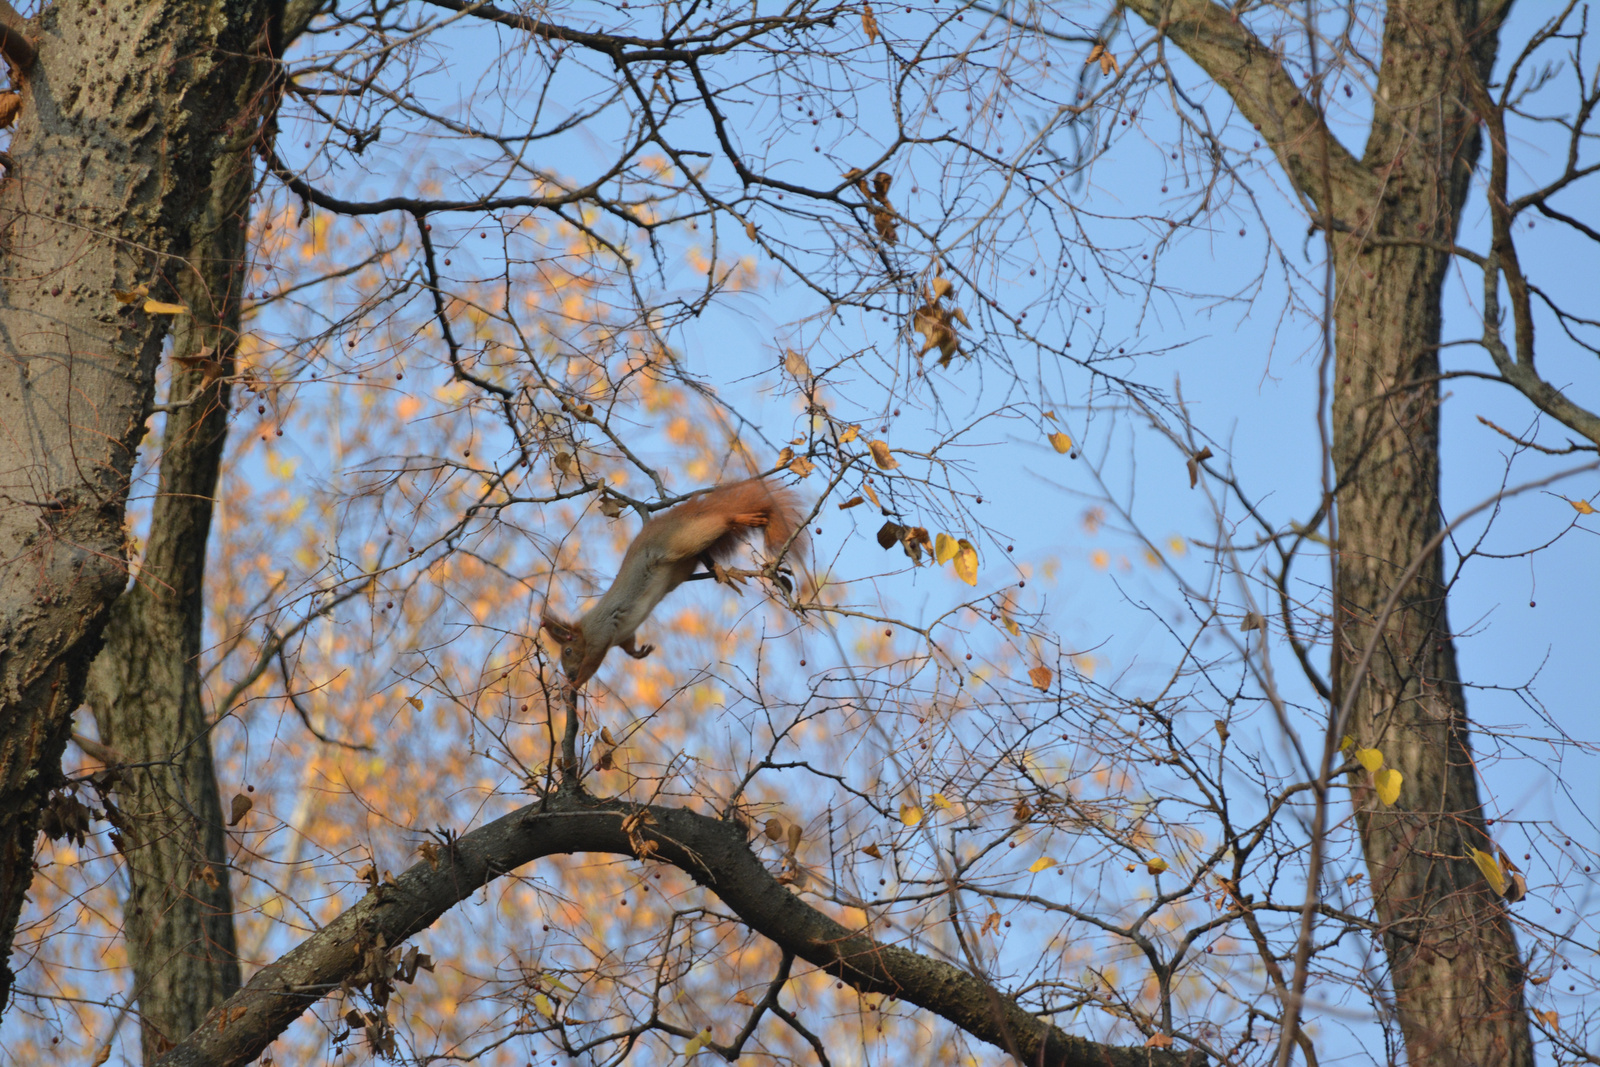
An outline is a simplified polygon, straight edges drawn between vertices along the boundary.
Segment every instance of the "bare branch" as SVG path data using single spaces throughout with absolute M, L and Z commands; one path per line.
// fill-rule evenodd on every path
M 1326 194 L 1324 173 L 1339 187 L 1365 189 L 1375 186 L 1372 176 L 1331 132 L 1318 112 L 1284 68 L 1281 58 L 1223 6 L 1205 0 L 1131 0 L 1125 5 L 1172 42 L 1228 92 L 1244 116 L 1256 126 L 1294 180 L 1296 188 L 1326 214 L 1338 205 L 1322 202 Z

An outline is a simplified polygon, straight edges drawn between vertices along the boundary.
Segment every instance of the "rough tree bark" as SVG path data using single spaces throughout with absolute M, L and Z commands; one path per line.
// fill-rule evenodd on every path
M 207 543 L 229 414 L 229 376 L 233 373 L 246 261 L 246 205 L 252 172 L 249 153 L 237 151 L 217 158 L 209 210 L 195 220 L 177 290 L 191 311 L 175 328 L 169 405 L 149 537 L 133 586 L 113 606 L 101 650 L 90 671 L 86 701 L 95 714 L 101 741 L 132 769 L 120 771 L 114 788 L 121 809 L 116 818 L 129 885 L 122 925 L 140 1014 L 143 1060 L 149 1062 L 199 1025 L 206 1013 L 240 986 L 222 807 L 215 779 L 199 670 L 203 628 L 203 591 Z
M 29 23 L 0 10 L 0 49 L 15 61 L 23 38 L 32 61 L 19 79 L 22 99 L 0 196 L 0 395 L 0 944 L 0 1006 L 9 998 L 9 951 L 32 869 L 41 806 L 61 779 L 60 758 L 112 605 L 127 583 L 124 523 L 129 477 L 148 414 L 168 317 L 114 296 L 144 286 L 166 300 L 206 288 L 183 264 L 192 236 L 206 229 L 217 159 L 234 155 L 260 122 L 249 106 L 259 78 L 256 55 L 278 5 L 270 0 L 148 0 L 140 3 L 57 0 Z
M 1361 160 L 1345 151 L 1274 55 L 1224 8 L 1201 0 L 1132 0 L 1128 5 L 1200 65 L 1257 125 L 1322 226 L 1332 231 L 1335 273 L 1332 431 L 1338 519 L 1334 708 L 1343 702 L 1342 678 L 1370 643 L 1376 647 L 1346 728 L 1364 745 L 1378 748 L 1406 777 L 1399 801 L 1387 808 L 1363 791 L 1357 814 L 1409 1064 L 1519 1067 L 1532 1062 L 1531 1037 L 1523 999 L 1523 965 L 1505 909 L 1469 859 L 1470 848 L 1489 848 L 1470 748 L 1468 722 L 1445 606 L 1443 549 L 1430 543 L 1440 528 L 1438 386 L 1442 287 L 1481 140 L 1468 96 L 1469 76 L 1489 81 L 1507 3 L 1472 0 L 1395 0 L 1387 4 L 1373 125 Z M 1374 619 L 1409 565 L 1427 557 L 1380 633 Z

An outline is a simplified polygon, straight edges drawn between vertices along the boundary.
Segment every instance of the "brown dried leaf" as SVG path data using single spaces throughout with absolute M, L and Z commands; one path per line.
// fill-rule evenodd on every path
M 875 16 L 869 3 L 863 3 L 862 24 L 870 44 L 874 42 L 880 34 Z

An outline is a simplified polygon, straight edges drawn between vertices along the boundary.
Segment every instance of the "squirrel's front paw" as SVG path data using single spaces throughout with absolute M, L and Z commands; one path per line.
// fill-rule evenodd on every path
M 638 659 L 645 658 L 653 652 L 655 647 L 653 644 L 646 644 L 641 647 L 634 649 L 625 649 L 631 657 Z

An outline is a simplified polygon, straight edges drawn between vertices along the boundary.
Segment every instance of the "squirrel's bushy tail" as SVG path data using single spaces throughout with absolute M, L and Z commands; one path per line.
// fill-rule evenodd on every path
M 800 524 L 805 513 L 798 495 L 783 486 L 775 486 L 759 477 L 720 486 L 672 509 L 668 514 L 679 515 L 690 524 L 700 525 L 693 520 L 707 521 L 720 527 L 704 552 L 716 561 L 725 563 L 748 530 L 758 527 L 763 528 L 766 550 L 773 557 L 788 544 L 790 556 L 803 559 L 806 531 Z

